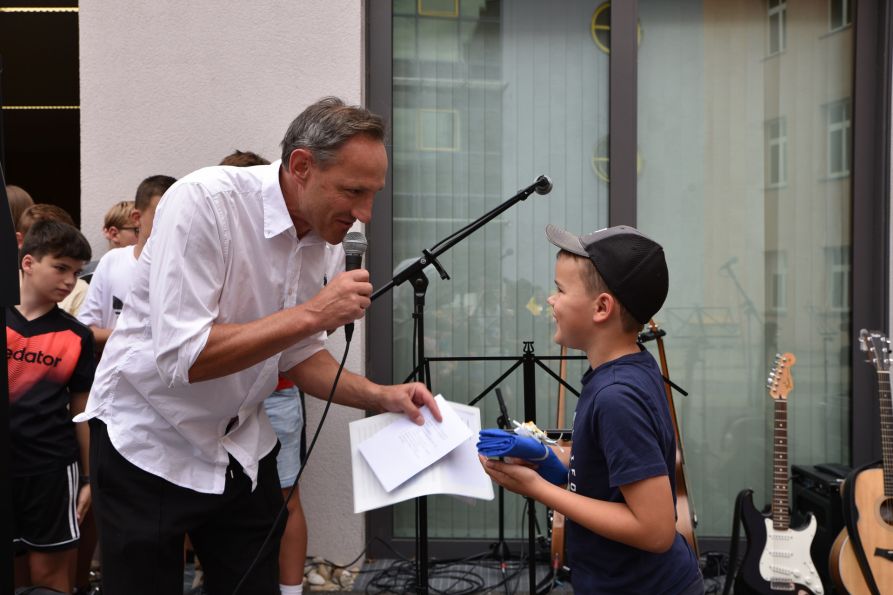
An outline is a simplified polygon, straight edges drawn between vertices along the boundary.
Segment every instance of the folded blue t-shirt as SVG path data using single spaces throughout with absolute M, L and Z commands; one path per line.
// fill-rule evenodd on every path
M 549 447 L 533 438 L 524 436 L 520 436 L 512 432 L 499 429 L 485 429 L 480 431 L 477 447 L 479 453 L 488 457 L 502 457 L 507 456 L 524 459 L 537 464 L 537 470 L 540 475 L 552 483 L 558 485 L 567 483 L 568 470 Z

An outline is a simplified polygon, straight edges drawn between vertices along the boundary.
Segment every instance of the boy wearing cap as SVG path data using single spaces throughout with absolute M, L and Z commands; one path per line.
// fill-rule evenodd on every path
M 585 351 L 591 367 L 582 378 L 583 389 L 574 416 L 572 449 L 552 450 L 568 466 L 567 490 L 553 484 L 516 458 L 503 462 L 483 459 L 486 472 L 498 483 L 515 492 L 535 499 L 566 516 L 567 551 L 574 590 L 581 593 L 703 594 L 704 588 L 697 560 L 684 538 L 675 530 L 675 438 L 660 372 L 653 357 L 636 343 L 641 328 L 661 307 L 668 292 L 668 273 L 662 247 L 633 228 L 620 225 L 579 237 L 549 224 L 545 230 L 549 241 L 561 249 L 557 256 L 555 279 L 557 291 L 549 298 L 557 328 L 554 339 L 557 343 Z

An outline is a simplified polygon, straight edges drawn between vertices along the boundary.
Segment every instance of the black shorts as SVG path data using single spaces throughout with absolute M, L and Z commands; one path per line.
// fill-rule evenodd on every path
M 12 493 L 13 513 L 12 517 L 13 545 L 17 554 L 29 551 L 50 552 L 76 548 L 80 535 L 76 511 L 79 482 L 79 468 L 76 462 L 61 469 L 40 475 L 12 478 Z

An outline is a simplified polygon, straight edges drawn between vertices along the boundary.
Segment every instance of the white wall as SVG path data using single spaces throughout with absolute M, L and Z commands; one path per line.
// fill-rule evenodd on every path
M 114 201 L 132 199 L 138 183 L 147 175 L 164 174 L 180 177 L 200 167 L 216 164 L 234 149 L 253 150 L 273 161 L 279 155 L 278 144 L 290 121 L 308 104 L 325 95 L 337 95 L 352 103 L 361 103 L 364 75 L 362 3 L 355 0 L 256 1 L 241 3 L 224 3 L 208 0 L 150 2 L 81 0 L 79 21 L 81 105 L 82 226 L 98 257 L 106 250 L 100 229 L 104 213 Z M 335 406 L 330 413 L 317 448 L 300 484 L 310 532 L 309 553 L 347 562 L 361 550 L 365 541 L 363 516 L 353 514 L 346 424 L 363 413 Z M 355 335 L 348 368 L 363 370 L 365 336 L 361 326 Z M 308 440 L 320 417 L 321 402 L 309 398 Z M 330 346 L 340 359 L 343 335 L 338 333 Z

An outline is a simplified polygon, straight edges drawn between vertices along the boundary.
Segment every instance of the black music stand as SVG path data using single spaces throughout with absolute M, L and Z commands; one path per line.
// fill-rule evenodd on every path
M 510 361 L 515 363 L 467 404 L 472 406 L 485 397 L 501 383 L 519 367 L 523 367 L 524 421 L 536 421 L 536 411 L 535 366 L 539 366 L 574 395 L 579 397 L 580 393 L 541 361 L 570 360 L 585 360 L 586 356 L 535 356 L 533 341 L 524 341 L 522 355 L 514 357 L 509 356 L 477 357 L 431 357 L 419 362 L 418 366 L 427 368 L 430 377 L 429 362 L 465 362 Z M 535 531 L 537 525 L 534 499 L 527 498 L 528 524 L 528 537 L 527 541 L 528 559 L 529 588 L 531 594 L 538 592 L 536 588 Z M 500 540 L 503 536 L 504 526 L 502 516 L 500 513 Z
M 371 299 L 373 301 L 393 288 L 409 280 L 413 286 L 414 304 L 412 316 L 414 320 L 416 349 L 415 356 L 417 363 L 410 378 L 423 383 L 431 390 L 430 368 L 425 353 L 424 316 L 425 298 L 429 282 L 424 270 L 429 265 L 434 266 L 442 279 L 450 279 L 449 275 L 436 258 L 441 255 L 503 212 L 519 202 L 527 199 L 533 193 L 546 194 L 552 190 L 551 180 L 544 175 L 540 175 L 532 184 L 520 190 L 516 194 L 485 214 L 439 242 L 429 249 L 422 250 L 422 256 L 398 273 L 387 283 L 372 294 Z M 416 530 L 417 590 L 424 595 L 428 595 L 428 547 L 427 524 L 427 497 L 416 498 Z

